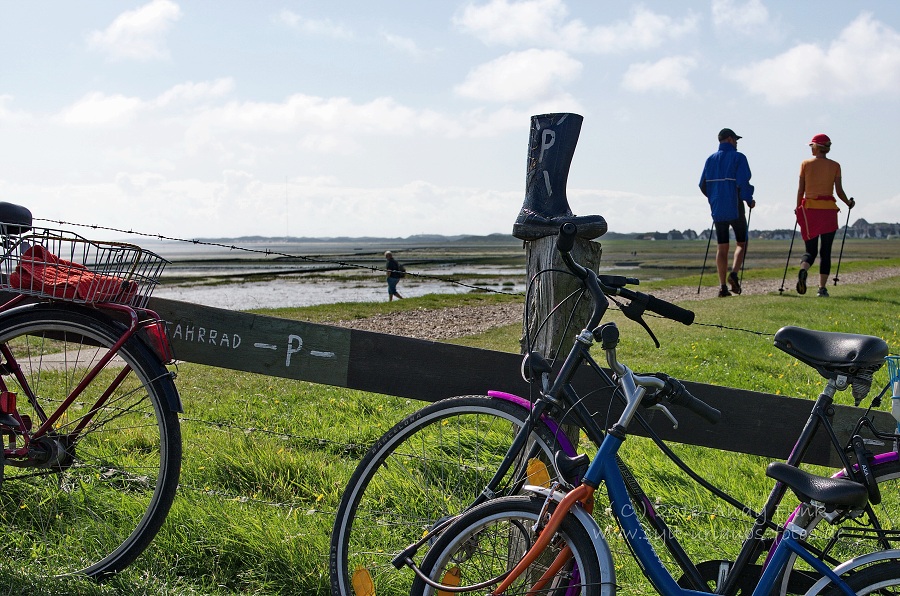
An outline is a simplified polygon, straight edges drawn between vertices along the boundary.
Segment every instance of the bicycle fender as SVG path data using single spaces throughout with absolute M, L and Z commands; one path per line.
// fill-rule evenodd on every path
M 894 559 L 900 561 L 900 549 L 892 549 L 888 550 L 878 551 L 865 554 L 847 561 L 834 568 L 834 573 L 839 576 L 843 576 L 844 574 L 864 565 L 868 565 L 875 562 Z M 823 577 L 811 587 L 805 596 L 815 596 L 821 593 L 832 581 L 826 577 Z
M 602 531 L 592 516 L 586 511 L 579 507 L 573 507 L 570 511 L 589 534 L 592 538 L 596 556 L 600 564 L 602 581 L 601 596 L 613 596 L 616 590 L 615 569 L 610 548 Z M 546 499 L 548 496 L 558 503 L 565 497 L 565 493 L 534 485 L 524 485 L 524 490 Z
M 558 440 L 561 450 L 567 455 L 572 456 L 576 455 L 577 451 L 568 438 L 561 430 L 557 422 L 546 415 L 542 415 L 541 420 Z M 500 391 L 490 390 L 486 394 L 492 398 L 501 400 L 518 405 L 527 411 L 531 411 L 531 402 L 527 399 L 521 397 L 517 395 Z

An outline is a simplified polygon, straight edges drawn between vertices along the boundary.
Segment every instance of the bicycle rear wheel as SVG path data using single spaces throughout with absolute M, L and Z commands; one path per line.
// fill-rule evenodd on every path
M 422 563 L 421 570 L 428 578 L 437 583 L 453 585 L 458 589 L 469 588 L 461 593 L 483 594 L 495 588 L 534 543 L 541 531 L 534 528 L 550 514 L 546 512 L 541 516 L 544 500 L 522 496 L 492 500 L 467 512 L 440 536 Z M 568 515 L 546 549 L 503 594 L 513 596 L 537 593 L 552 596 L 594 596 L 600 594 L 603 586 L 601 568 L 588 530 L 572 516 Z M 447 594 L 417 577 L 410 592 L 412 596 L 431 596 Z M 570 550 L 571 555 L 557 570 L 552 567 L 565 548 Z M 535 585 L 541 578 L 547 583 Z
M 33 442 L 29 456 L 12 454 L 9 443 L 21 449 L 23 437 L 7 433 L 4 438 L 7 450 L 0 493 L 0 522 L 4 529 L 4 538 L 0 543 L 0 556 L 6 565 L 57 576 L 78 573 L 101 579 L 126 567 L 147 547 L 163 523 L 174 498 L 180 472 L 181 440 L 177 414 L 170 406 L 179 402 L 171 374 L 141 341 L 132 336 L 99 375 L 62 414 L 44 438 Z M 0 348 L 3 352 L 2 379 L 8 391 L 16 393 L 18 409 L 34 432 L 56 411 L 89 370 L 121 336 L 125 328 L 95 311 L 74 307 L 37 305 L 16 309 L 0 317 Z M 14 374 L 16 365 L 21 368 L 21 376 Z
M 894 560 L 886 560 L 858 570 L 848 577 L 843 578 L 857 596 L 867 596 L 871 594 L 888 595 L 900 594 L 900 561 Z M 843 592 L 836 586 L 830 585 L 821 593 L 825 596 L 842 596 Z
M 423 408 L 401 421 L 375 443 L 360 463 L 350 480 L 337 511 L 330 549 L 330 567 L 332 594 L 342 596 L 363 594 L 373 585 L 377 594 L 408 593 L 412 574 L 399 571 L 390 564 L 395 555 L 419 539 L 438 522 L 451 518 L 473 504 L 498 469 L 515 435 L 525 422 L 528 412 L 523 406 L 499 399 L 482 396 L 466 396 L 446 399 Z M 553 468 L 536 466 L 550 475 L 540 480 L 535 474 L 528 476 L 525 454 L 520 454 L 494 495 L 515 494 L 525 482 L 540 484 L 555 479 Z M 556 438 L 546 425 L 540 423 L 531 433 L 534 445 L 531 455 L 547 461 L 558 448 Z
M 884 534 L 877 533 L 870 513 L 864 513 L 859 517 L 849 519 L 839 511 L 831 514 L 813 513 L 806 508 L 801 509 L 793 522 L 810 533 L 805 542 L 838 561 L 844 561 L 869 552 L 890 548 L 900 548 L 900 461 L 893 459 L 872 464 L 871 469 L 880 489 L 881 503 L 872 506 L 872 512 Z M 781 593 L 804 593 L 818 578 L 817 574 L 810 572 L 809 568 L 794 556 L 789 562 Z M 836 477 L 846 477 L 842 470 Z

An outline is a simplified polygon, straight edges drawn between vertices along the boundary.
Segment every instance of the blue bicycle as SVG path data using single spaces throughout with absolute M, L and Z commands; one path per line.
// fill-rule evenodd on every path
M 642 524 L 642 516 L 631 496 L 617 456 L 640 407 L 656 407 L 673 419 L 669 405 L 682 406 L 714 423 L 719 417 L 719 411 L 685 392 L 670 393 L 666 381 L 655 376 L 637 375 L 615 356 L 620 333 L 613 322 L 582 333 L 579 341 L 600 343 L 625 405 L 621 414 L 605 435 L 597 453 L 578 486 L 524 487 L 531 495 L 496 498 L 467 511 L 440 529 L 420 566 L 402 554 L 400 563 L 414 569 L 416 576 L 411 593 L 431 596 L 464 593 L 522 595 L 542 594 L 565 595 L 611 595 L 617 591 L 615 567 L 611 548 L 592 515 L 594 492 L 604 484 L 609 496 L 610 509 L 630 550 L 656 591 L 667 596 L 734 592 L 734 584 L 728 580 L 726 567 L 720 580 L 685 588 L 663 565 Z M 820 577 L 805 594 L 900 594 L 900 550 L 879 550 L 838 564 L 828 563 L 804 541 L 808 530 L 790 521 L 777 529 L 779 538 L 754 586 L 742 586 L 741 593 L 770 594 L 779 589 L 785 569 L 798 557 L 808 564 Z M 772 463 L 766 474 L 778 482 L 776 489 L 790 489 L 800 500 L 807 516 L 823 516 L 834 511 L 864 511 L 871 495 L 865 484 L 844 478 L 824 478 L 784 463 Z M 569 254 L 575 231 L 564 226 L 558 246 L 569 269 L 583 280 L 594 301 L 602 309 L 608 302 L 596 275 L 576 264 Z

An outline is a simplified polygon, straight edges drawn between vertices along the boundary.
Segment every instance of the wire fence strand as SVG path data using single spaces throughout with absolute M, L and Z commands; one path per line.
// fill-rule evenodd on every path
M 238 251 L 246 253 L 299 259 L 306 262 L 331 265 L 346 269 L 358 269 L 387 274 L 388 269 L 337 259 L 328 259 L 320 257 L 275 251 L 268 249 L 259 249 L 233 244 L 197 239 L 188 239 L 156 233 L 150 233 L 129 229 L 49 219 L 35 218 L 35 221 L 43 221 L 57 225 L 63 225 L 124 234 L 167 241 Z M 412 271 L 406 271 L 407 275 L 423 279 L 427 279 L 460 286 L 476 291 L 511 296 L 524 296 L 523 292 L 510 292 L 466 283 L 455 279 Z M 707 323 L 695 321 L 695 325 L 729 331 L 739 332 L 761 337 L 774 337 L 774 332 L 749 329 L 711 322 Z M 645 313 L 645 317 L 664 318 L 651 313 Z M 614 310 L 621 310 L 615 307 L 610 307 Z

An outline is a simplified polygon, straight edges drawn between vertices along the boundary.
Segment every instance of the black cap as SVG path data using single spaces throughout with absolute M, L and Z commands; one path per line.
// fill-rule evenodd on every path
M 743 138 L 736 134 L 732 129 L 728 128 L 723 128 L 718 134 L 718 140 L 721 142 L 730 137 L 732 137 L 736 140 Z

